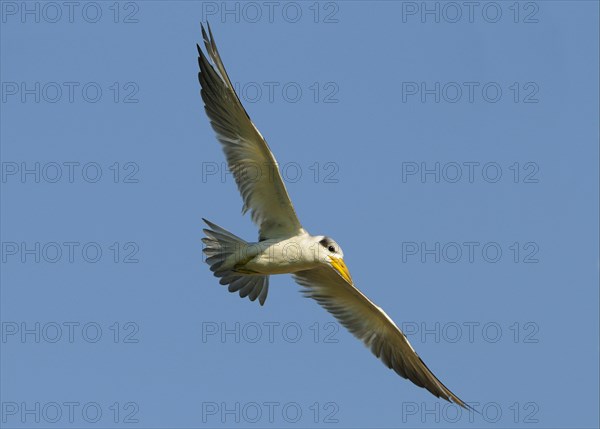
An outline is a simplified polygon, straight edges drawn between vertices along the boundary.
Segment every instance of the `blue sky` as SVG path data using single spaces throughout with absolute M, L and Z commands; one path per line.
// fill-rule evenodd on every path
M 598 427 L 598 298 L 598 2 L 442 2 L 204 2 L 186 1 L 94 2 L 77 4 L 1 2 L 1 159 L 2 163 L 1 418 L 3 427 L 354 427 Z M 202 216 L 251 241 L 257 233 L 248 216 L 240 216 L 241 200 L 201 105 L 195 43 L 201 41 L 199 23 L 208 19 L 222 56 L 247 110 L 276 155 L 303 227 L 313 234 L 326 234 L 339 241 L 356 284 L 401 326 L 424 361 L 451 390 L 482 412 L 473 416 L 441 401 L 388 370 L 314 302 L 304 299 L 290 276 L 275 276 L 264 308 L 225 291 L 202 261 Z

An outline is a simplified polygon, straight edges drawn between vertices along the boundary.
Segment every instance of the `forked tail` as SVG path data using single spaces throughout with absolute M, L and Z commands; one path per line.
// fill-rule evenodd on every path
M 228 285 L 229 292 L 238 292 L 241 298 L 248 296 L 251 301 L 255 301 L 258 297 L 260 305 L 264 305 L 268 292 L 269 276 L 249 274 L 243 274 L 235 271 L 235 265 L 236 255 L 241 255 L 247 243 L 246 241 L 213 223 L 203 218 L 203 221 L 208 225 L 210 229 L 202 229 L 206 235 L 202 240 L 206 247 L 203 250 L 206 256 L 206 262 L 215 276 L 220 278 L 220 285 Z

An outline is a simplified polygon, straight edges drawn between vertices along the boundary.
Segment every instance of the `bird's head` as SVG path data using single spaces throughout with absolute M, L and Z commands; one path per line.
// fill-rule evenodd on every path
M 329 265 L 340 275 L 352 285 L 353 282 L 348 269 L 343 259 L 343 252 L 341 248 L 332 238 L 325 236 L 316 237 L 317 242 L 318 256 L 319 262 Z

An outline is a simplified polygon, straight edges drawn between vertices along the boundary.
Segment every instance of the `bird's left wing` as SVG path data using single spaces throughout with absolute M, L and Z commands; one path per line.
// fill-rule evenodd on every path
M 250 209 L 252 220 L 259 226 L 261 239 L 287 237 L 298 235 L 303 231 L 280 174 L 276 161 L 265 140 L 253 123 L 242 105 L 226 72 L 209 27 L 208 35 L 202 25 L 202 33 L 206 50 L 215 67 L 209 61 L 198 45 L 200 71 L 198 75 L 201 86 L 201 95 L 205 105 L 205 110 L 224 150 L 229 168 L 233 175 L 244 202 L 243 213 Z
M 429 369 L 414 350 L 404 334 L 383 310 L 372 302 L 353 285 L 347 281 L 331 267 L 325 266 L 317 268 L 298 272 L 294 274 L 294 279 L 301 285 L 305 287 L 303 291 L 306 296 L 314 299 L 329 312 L 356 337 L 369 347 L 375 356 L 381 359 L 383 363 L 401 376 L 410 380 L 419 387 L 423 387 L 436 396 L 455 403 L 465 408 L 471 408 L 449 390 Z

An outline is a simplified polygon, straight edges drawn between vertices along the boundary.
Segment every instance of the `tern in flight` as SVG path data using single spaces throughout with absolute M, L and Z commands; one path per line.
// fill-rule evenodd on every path
M 206 236 L 203 240 L 206 261 L 222 285 L 228 285 L 229 292 L 238 292 L 240 296 L 264 304 L 268 293 L 269 275 L 291 273 L 295 281 L 301 285 L 306 296 L 314 299 L 369 348 L 387 367 L 435 395 L 465 408 L 471 408 L 449 390 L 428 368 L 415 351 L 404 334 L 386 313 L 357 289 L 344 262 L 342 249 L 333 239 L 322 235 L 310 235 L 301 225 L 279 172 L 275 158 L 265 140 L 251 120 L 236 93 L 219 54 L 210 27 L 207 32 L 202 25 L 202 34 L 208 58 L 198 44 L 201 94 L 207 115 L 225 154 L 228 165 L 243 199 L 243 213 L 250 211 L 252 220 L 259 228 L 259 242 L 247 242 L 217 225 L 204 219 L 210 229 L 204 229 Z

